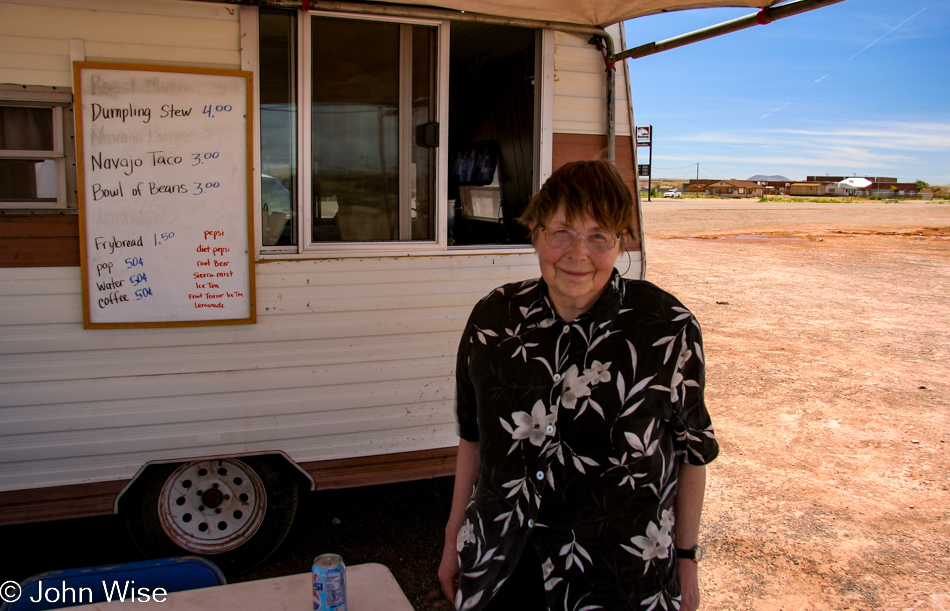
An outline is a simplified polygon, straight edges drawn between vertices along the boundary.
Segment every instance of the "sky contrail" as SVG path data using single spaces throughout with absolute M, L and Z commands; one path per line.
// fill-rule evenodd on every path
M 780 106 L 773 109 L 760 117 L 760 120 L 766 118 L 779 111 L 782 110 L 790 104 L 792 102 L 786 102 Z
M 847 59 L 846 61 L 849 61 L 878 42 L 889 34 L 903 25 L 924 11 L 928 7 L 924 7 L 917 12 L 913 15 L 909 17 L 899 24 L 891 29 L 880 37 L 875 40 L 869 44 Z

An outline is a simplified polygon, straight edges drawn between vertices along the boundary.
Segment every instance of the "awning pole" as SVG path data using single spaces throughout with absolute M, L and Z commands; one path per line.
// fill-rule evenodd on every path
M 722 35 L 760 25 L 764 25 L 780 19 L 838 3 L 845 0 L 798 0 L 789 3 L 760 10 L 759 12 L 658 42 L 653 42 L 624 51 L 616 55 L 612 60 L 617 61 L 629 58 L 636 59 Z

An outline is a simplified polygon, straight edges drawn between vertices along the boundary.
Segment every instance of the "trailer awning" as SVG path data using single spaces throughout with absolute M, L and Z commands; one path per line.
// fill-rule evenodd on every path
M 452 0 L 404 1 L 399 4 L 431 7 L 501 16 L 511 18 L 558 22 L 605 27 L 629 19 L 663 12 L 688 9 L 718 7 L 740 7 L 765 8 L 778 4 L 781 0 L 734 0 L 727 2 L 720 0 L 509 0 Z M 314 5 L 320 4 L 315 0 Z

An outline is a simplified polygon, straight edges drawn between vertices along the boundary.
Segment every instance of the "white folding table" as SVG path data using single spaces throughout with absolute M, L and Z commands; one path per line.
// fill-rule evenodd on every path
M 73 607 L 77 611 L 117 611 L 121 609 L 137 609 L 141 611 L 265 611 L 311 611 L 313 606 L 311 572 L 286 576 L 186 591 L 168 593 L 165 602 L 120 602 L 102 603 Z M 347 589 L 347 611 L 413 611 L 412 607 L 388 568 L 382 564 L 368 563 L 346 567 Z

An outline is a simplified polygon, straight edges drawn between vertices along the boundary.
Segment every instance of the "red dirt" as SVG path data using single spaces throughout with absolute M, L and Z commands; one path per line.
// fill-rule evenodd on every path
M 703 323 L 708 370 L 707 399 L 723 452 L 710 469 L 702 536 L 708 552 L 700 573 L 705 610 L 950 609 L 950 329 L 950 206 L 943 204 L 850 204 L 772 203 L 688 200 L 644 203 L 648 279 L 675 293 Z

